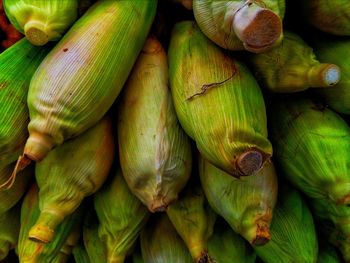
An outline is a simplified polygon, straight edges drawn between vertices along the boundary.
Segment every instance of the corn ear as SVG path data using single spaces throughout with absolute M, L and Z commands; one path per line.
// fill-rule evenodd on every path
M 239 263 L 254 263 L 256 260 L 256 254 L 250 245 L 241 236 L 234 232 L 226 222 L 220 217 L 217 218 L 214 229 L 213 234 L 210 238 L 208 243 L 209 253 L 214 259 L 218 263 L 234 262 Z
M 262 247 L 256 246 L 254 248 L 258 256 L 266 263 L 293 263 L 297 262 L 310 263 L 316 263 L 318 251 L 318 245 L 316 232 L 312 215 L 305 202 L 297 191 L 289 187 L 285 186 L 280 188 L 277 204 L 274 211 L 274 215 L 271 226 L 271 241 Z
M 54 146 L 61 144 L 66 140 L 76 136 L 96 124 L 104 115 L 111 106 L 118 95 L 144 43 L 155 14 L 157 2 L 156 0 L 145 1 L 141 0 L 131 1 L 118 1 L 102 0 L 95 3 L 71 28 L 43 61 L 34 75 L 29 88 L 28 103 L 31 121 L 28 126 L 29 136 L 25 146 L 24 153 L 20 158 L 18 168 L 22 169 L 25 165 L 25 161 L 32 160 L 38 161 L 43 159 Z
M 84 198 L 96 192 L 102 185 L 107 178 L 111 167 L 114 156 L 114 148 L 111 119 L 107 116 L 100 121 L 93 127 L 74 139 L 68 141 L 52 150 L 45 159 L 36 165 L 36 180 L 40 189 L 39 193 L 40 203 L 40 215 L 36 223 L 31 229 L 29 233 L 30 238 L 39 242 L 48 243 L 54 238 L 56 228 L 64 219 L 78 208 Z
M 36 242 L 28 238 L 29 231 L 37 220 L 40 214 L 39 203 L 39 190 L 36 184 L 34 183 L 24 198 L 21 209 L 21 223 L 18 247 L 18 254 L 21 263 L 43 263 L 52 262 L 63 263 L 67 258 L 61 252 L 62 247 L 66 244 L 67 240 L 73 231 L 81 224 L 84 206 L 79 207 L 73 214 L 65 218 L 65 219 L 57 228 L 55 237 L 48 245 L 40 242 Z M 63 261 L 58 261 L 59 259 Z
M 31 178 L 34 177 L 34 166 L 31 166 L 24 170 L 19 173 L 20 178 L 14 182 L 10 189 L 4 189 L 0 190 L 0 214 L 3 214 L 14 206 L 21 198 L 27 189 L 28 184 Z M 3 184 L 11 174 L 15 166 L 15 162 L 11 164 L 6 166 L 0 169 L 0 184 Z
M 98 230 L 99 226 L 98 218 L 94 209 L 89 209 L 85 216 L 83 227 L 83 239 L 85 248 L 91 263 L 103 262 L 107 262 L 107 259 L 106 248 L 103 243 L 99 236 Z
M 118 138 L 120 162 L 124 177 L 131 190 L 152 212 L 165 210 L 169 203 L 177 199 L 177 195 L 185 185 L 190 175 L 192 162 L 190 140 L 181 128 L 177 119 L 170 92 L 168 88 L 168 73 L 166 53 L 157 39 L 149 37 L 136 63 L 125 87 L 120 103 L 118 125 Z
M 296 92 L 305 90 L 309 88 L 326 87 L 333 86 L 339 82 L 340 78 L 340 69 L 337 65 L 328 63 L 320 63 L 313 52 L 312 48 L 307 45 L 298 35 L 289 31 L 285 31 L 281 44 L 268 51 L 261 54 L 253 54 L 249 56 L 249 61 L 251 62 L 257 77 L 262 84 L 262 86 L 274 92 Z
M 209 203 L 216 213 L 220 215 L 229 223 L 233 230 L 241 235 L 252 245 L 261 246 L 266 244 L 270 239 L 270 226 L 277 197 L 277 176 L 272 162 L 267 162 L 263 168 L 256 174 L 238 179 L 230 176 L 207 161 L 200 157 L 199 166 L 199 172 L 202 186 Z
M 67 30 L 74 22 L 78 16 L 78 0 L 47 0 L 43 1 L 39 0 L 3 0 L 4 9 L 10 21 L 15 28 L 26 36 L 26 37 L 33 45 L 42 46 L 51 41 L 56 41 L 60 39 Z
M 146 206 L 144 206 L 138 198 L 131 193 L 124 179 L 119 166 L 113 174 L 112 181 L 108 183 L 99 191 L 95 194 L 94 205 L 99 222 L 99 226 L 98 230 L 99 236 L 106 250 L 107 260 L 108 263 L 123 263 L 125 258 L 135 243 L 140 232 L 146 223 L 150 214 Z
M 315 40 L 312 45 L 316 55 L 320 61 L 325 61 L 337 64 L 340 68 L 342 72 L 342 76 L 340 81 L 331 90 L 325 89 L 317 90 L 317 93 L 321 95 L 329 107 L 335 110 L 340 113 L 350 114 L 350 88 L 349 90 L 350 82 L 350 66 L 347 62 L 350 58 L 350 50 L 349 52 L 350 39 L 349 37 L 329 39 L 328 40 L 324 37 L 320 37 Z
M 14 248 L 17 244 L 18 242 L 20 223 L 20 206 L 18 203 L 18 205 L 9 210 L 4 213 L 0 214 L 0 261 L 1 261 L 7 257 L 9 251 Z
M 183 241 L 176 231 L 166 214 L 157 214 L 149 220 L 148 223 L 141 233 L 141 246 L 142 256 L 144 260 L 144 263 L 162 263 L 166 262 L 177 263 L 193 263 L 191 256 Z
M 213 230 L 216 218 L 216 215 L 209 205 L 206 199 L 203 191 L 199 183 L 193 182 L 187 186 L 184 192 L 180 198 L 169 206 L 167 210 L 167 215 L 175 228 L 186 244 L 188 249 L 189 250 L 194 261 L 202 263 L 213 262 L 209 253 L 208 255 L 208 239 L 213 234 Z
M 293 1 L 291 5 L 295 5 L 296 8 L 298 8 L 298 16 L 305 18 L 308 23 L 320 30 L 332 34 L 337 35 L 341 35 L 350 36 L 350 2 L 345 0 L 334 0 L 330 1 L 326 0 L 310 0 L 306 1 L 302 0 Z
M 252 75 L 242 63 L 232 59 L 216 46 L 201 33 L 195 22 L 186 21 L 176 24 L 172 34 L 169 50 L 170 84 L 177 116 L 186 133 L 195 141 L 200 152 L 205 158 L 216 166 L 237 177 L 252 174 L 261 168 L 266 160 L 272 155 L 272 147 L 267 138 L 266 115 L 264 101 L 260 89 Z
M 0 127 L 0 166 L 5 166 L 15 161 L 24 149 L 25 142 L 28 135 L 27 126 L 29 122 L 29 113 L 27 105 L 27 97 L 30 81 L 34 73 L 41 62 L 50 50 L 50 47 L 44 47 L 40 48 L 32 45 L 25 39 L 22 39 L 0 54 L 0 114 L 1 118 Z
M 205 35 L 215 43 L 223 48 L 231 50 L 247 50 L 251 52 L 258 53 L 264 52 L 280 42 L 283 36 L 282 27 L 282 21 L 285 9 L 285 0 L 261 0 L 257 1 L 235 0 L 218 1 L 214 0 L 193 0 L 193 10 L 195 18 L 200 28 Z
M 340 116 L 331 110 L 306 98 L 290 97 L 285 100 L 279 99 L 271 110 L 271 138 L 274 143 L 274 147 L 275 155 L 288 180 L 311 198 L 318 199 L 328 198 L 334 202 L 340 204 L 350 204 L 350 160 L 349 156 L 350 150 L 350 128 Z

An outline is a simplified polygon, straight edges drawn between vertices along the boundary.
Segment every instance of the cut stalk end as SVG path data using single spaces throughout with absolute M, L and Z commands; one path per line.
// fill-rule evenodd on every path
M 46 25 L 39 21 L 30 21 L 26 23 L 24 27 L 24 31 L 25 35 L 29 42 L 30 42 L 34 45 L 38 46 L 42 46 L 48 43 L 49 41 L 49 34 L 48 34 Z
M 33 241 L 41 243 L 47 243 L 51 242 L 55 235 L 55 230 L 58 225 L 63 221 L 64 217 L 56 212 L 54 211 L 42 211 L 35 225 L 30 229 L 28 237 Z
M 43 134 L 37 133 L 31 133 L 28 139 L 27 140 L 24 150 L 24 155 L 31 160 L 36 161 L 34 162 L 40 161 L 49 153 L 52 148 L 53 148 L 54 144 L 52 137 Z
M 308 73 L 309 85 L 311 87 L 319 88 L 322 87 L 327 87 L 336 85 L 339 81 L 341 76 L 341 72 L 339 67 L 333 64 L 322 63 L 310 68 L 310 69 Z
M 279 40 L 282 33 L 282 22 L 280 17 L 272 11 L 266 8 L 264 8 L 254 3 L 248 3 L 238 10 L 235 15 L 233 21 L 233 28 L 238 38 L 243 42 L 245 49 L 251 52 L 258 53 L 266 51 L 274 46 L 275 42 Z
M 167 198 L 163 196 L 154 196 L 150 201 L 148 205 L 147 205 L 150 212 L 154 213 L 157 212 L 165 212 L 167 209 L 170 203 L 169 200 L 165 199 Z
M 248 176 L 253 174 L 259 170 L 260 170 L 263 164 L 263 156 L 259 151 L 253 150 L 249 150 L 239 156 L 236 162 L 238 168 L 243 176 Z
M 53 239 L 54 235 L 54 230 L 46 226 L 38 225 L 36 225 L 32 227 L 29 233 L 29 239 L 35 242 L 44 243 L 48 243 Z
M 215 261 L 208 255 L 208 251 L 206 250 L 204 251 L 202 251 L 201 256 L 200 255 L 199 259 L 196 260 L 197 263 L 215 263 Z
M 252 242 L 253 245 L 258 246 L 262 246 L 269 242 L 271 238 L 270 235 L 269 225 L 265 222 L 261 221 L 257 223 L 257 227 L 256 236 L 254 240 Z

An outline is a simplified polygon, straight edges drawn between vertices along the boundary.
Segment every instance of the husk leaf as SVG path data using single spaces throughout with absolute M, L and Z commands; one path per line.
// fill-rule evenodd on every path
M 275 156 L 287 179 L 308 196 L 315 199 L 322 199 L 327 198 L 331 200 L 335 203 L 344 204 L 350 203 L 350 160 L 349 156 L 350 150 L 350 128 L 342 118 L 336 113 L 320 104 L 315 103 L 309 99 L 296 97 L 290 97 L 285 100 L 279 99 L 271 110 L 271 126 L 270 133 L 274 146 Z
M 55 234 L 55 229 L 65 218 L 77 209 L 85 197 L 93 194 L 102 186 L 108 175 L 111 168 L 115 150 L 113 140 L 111 119 L 107 116 L 80 136 L 68 141 L 52 150 L 45 159 L 36 165 L 36 179 L 40 189 L 39 194 L 40 201 L 39 205 L 40 209 L 40 217 L 30 231 L 30 238 L 46 243 L 51 241 Z
M 107 262 L 110 263 L 124 262 L 125 258 L 135 243 L 140 232 L 146 223 L 150 214 L 148 210 L 135 195 L 132 194 L 127 185 L 122 175 L 119 166 L 113 174 L 112 181 L 107 184 L 95 194 L 94 201 L 94 205 L 99 222 L 98 234 L 106 250 Z
M 201 157 L 200 156 L 199 167 L 199 172 L 202 186 L 209 203 L 216 213 L 222 216 L 230 225 L 233 230 L 241 235 L 250 243 L 259 246 L 265 245 L 270 239 L 270 226 L 277 197 L 277 176 L 272 162 L 267 162 L 263 168 L 258 172 L 251 176 L 238 179 L 230 176 L 225 172 L 217 168 Z
M 272 147 L 267 138 L 266 115 L 264 101 L 260 89 L 252 75 L 243 64 L 229 57 L 213 43 L 202 34 L 195 22 L 189 21 L 177 23 L 173 30 L 169 50 L 169 67 L 170 84 L 177 116 L 186 133 L 195 141 L 198 149 L 205 158 L 216 166 L 237 177 L 244 175 L 249 175 L 260 169 L 264 163 L 272 154 Z
M 157 39 L 149 37 L 136 63 L 125 87 L 120 103 L 118 121 L 118 137 L 120 162 L 124 177 L 131 190 L 148 208 L 151 212 L 162 211 L 172 202 L 177 199 L 178 194 L 184 187 L 190 175 L 192 162 L 191 157 L 191 148 L 189 139 L 181 127 L 177 119 L 168 85 L 168 71 L 166 53 Z

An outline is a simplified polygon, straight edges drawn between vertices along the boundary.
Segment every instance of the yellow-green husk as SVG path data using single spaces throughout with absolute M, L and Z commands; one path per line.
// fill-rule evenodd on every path
M 150 214 L 148 210 L 135 195 L 132 194 L 127 185 L 124 179 L 119 166 L 114 173 L 113 171 L 111 180 L 106 182 L 105 186 L 96 193 L 94 199 L 94 206 L 99 221 L 98 234 L 104 246 L 108 263 L 123 263 L 125 258 L 128 254 L 135 243 L 138 236 L 141 230 L 145 225 Z
M 76 136 L 96 124 L 104 115 L 111 106 L 122 88 L 145 41 L 155 14 L 157 2 L 156 0 L 116 1 L 102 0 L 95 3 L 71 28 L 42 62 L 31 81 L 28 97 L 28 104 L 31 120 L 28 126 L 29 136 L 20 163 L 27 159 L 38 161 L 43 159 L 52 148 L 68 139 Z
M 153 37 L 149 37 L 129 77 L 119 103 L 118 122 L 118 136 L 120 163 L 124 177 L 130 189 L 148 208 L 152 212 L 165 210 L 170 203 L 177 199 L 178 194 L 184 187 L 190 175 L 192 162 L 190 141 L 178 122 L 171 95 L 168 85 L 168 71 L 166 54 L 159 41 Z
M 208 203 L 199 182 L 193 182 L 188 185 L 180 198 L 170 205 L 167 210 L 167 215 L 175 228 L 186 244 L 188 249 L 189 250 L 194 261 L 203 263 L 208 262 L 212 262 L 211 256 L 208 252 L 208 240 L 213 233 L 213 230 L 216 218 L 216 214 L 211 208 Z
M 57 227 L 54 238 L 48 245 L 40 242 L 36 242 L 27 237 L 31 228 L 37 220 L 40 214 L 39 203 L 39 190 L 36 184 L 33 184 L 29 191 L 27 193 L 23 201 L 21 209 L 21 224 L 19 237 L 19 241 L 17 249 L 19 258 L 21 263 L 42 263 L 53 262 L 62 263 L 66 262 L 67 257 L 62 254 L 61 250 L 65 245 L 69 237 L 76 228 L 80 225 L 82 220 L 83 208 L 82 206 L 72 214 L 66 217 L 64 221 Z
M 152 217 L 151 217 L 146 226 L 142 231 L 140 236 L 141 240 L 141 246 L 142 256 L 144 260 L 144 263 L 162 263 L 166 262 L 177 263 L 193 263 L 191 256 L 185 244 L 181 238 L 177 233 L 167 215 L 163 213 L 164 214 L 156 214 Z
M 230 225 L 233 230 L 241 235 L 252 245 L 262 246 L 270 241 L 270 226 L 273 215 L 273 210 L 276 203 L 277 195 L 277 176 L 272 162 L 267 162 L 261 170 L 255 174 L 247 177 L 243 177 L 239 179 L 230 176 L 225 172 L 217 168 L 201 157 L 200 156 L 199 167 L 199 172 L 202 186 L 209 203 L 216 213 L 222 216 Z
M 78 208 L 84 198 L 96 192 L 102 185 L 108 176 L 114 156 L 114 147 L 111 120 L 108 116 L 105 117 L 94 126 L 82 134 L 75 138 L 66 142 L 52 150 L 44 160 L 36 164 L 36 180 L 40 189 L 39 194 L 40 204 L 39 202 L 40 214 L 39 218 L 29 233 L 30 238 L 46 243 L 51 241 L 55 234 L 55 229 L 64 219 Z
M 266 52 L 259 54 L 251 54 L 248 58 L 254 69 L 255 75 L 265 89 L 266 88 L 273 92 L 289 92 L 287 93 L 302 91 L 309 88 L 328 87 L 336 85 L 340 79 L 340 71 L 339 67 L 324 60 L 327 63 L 320 63 L 316 58 L 311 47 L 296 34 L 286 30 L 281 44 Z M 327 92 L 332 92 L 335 90 L 331 89 Z
M 205 158 L 216 166 L 237 177 L 252 174 L 261 168 L 265 162 L 272 154 L 271 144 L 267 138 L 267 130 L 265 106 L 261 91 L 253 76 L 242 63 L 230 57 L 202 34 L 195 22 L 189 21 L 177 23 L 173 30 L 168 54 L 169 58 L 169 66 L 170 86 L 177 115 L 184 130 L 196 143 L 198 149 Z

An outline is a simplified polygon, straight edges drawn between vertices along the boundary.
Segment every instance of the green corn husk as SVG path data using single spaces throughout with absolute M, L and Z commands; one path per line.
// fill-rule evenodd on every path
M 272 155 L 272 147 L 267 138 L 266 115 L 264 101 L 260 89 L 252 75 L 241 63 L 229 57 L 202 34 L 194 22 L 185 21 L 175 25 L 172 35 L 169 48 L 170 82 L 175 108 L 180 122 L 187 134 L 195 141 L 200 152 L 210 162 L 234 176 L 250 175 L 261 168 L 266 160 Z
M 138 198 L 131 193 L 124 179 L 119 166 L 114 174 L 113 172 L 113 179 L 110 183 L 106 183 L 104 187 L 95 194 L 94 205 L 100 225 L 98 230 L 99 236 L 106 250 L 107 262 L 110 263 L 123 263 L 125 258 L 135 243 L 140 232 L 148 220 L 150 213 L 145 205 L 144 206 Z
M 257 246 L 265 245 L 270 239 L 270 226 L 277 197 L 277 176 L 272 162 L 267 162 L 261 170 L 255 174 L 251 176 L 238 179 L 230 176 L 225 172 L 217 168 L 201 157 L 199 163 L 199 172 L 202 185 L 205 194 L 211 206 L 217 214 L 221 215 L 230 225 L 235 232 L 240 234 L 250 243 Z
M 94 209 L 90 209 L 86 214 L 83 227 L 83 237 L 84 245 L 90 261 L 92 263 L 103 262 L 107 262 L 107 256 L 105 252 L 105 248 L 103 243 L 99 236 L 98 232 L 99 224 L 96 213 Z
M 185 185 L 190 175 L 192 162 L 190 140 L 181 128 L 177 119 L 170 92 L 168 88 L 168 74 L 166 53 L 156 38 L 149 37 L 127 82 L 120 103 L 118 121 L 118 135 L 120 162 L 124 177 L 131 190 L 148 208 L 151 212 L 162 211 L 173 201 L 177 199 L 177 195 Z
M 345 261 L 350 263 L 350 207 L 345 205 L 339 205 L 335 204 L 330 200 L 325 198 L 323 199 L 310 199 L 310 203 L 313 210 L 313 214 L 318 221 L 319 228 L 322 234 L 324 234 L 330 242 L 338 248 L 341 252 Z
M 84 208 L 82 206 L 64 220 L 57 228 L 55 237 L 49 244 L 39 243 L 28 238 L 29 231 L 37 220 L 40 214 L 39 203 L 39 190 L 36 184 L 33 184 L 23 201 L 21 211 L 21 223 L 18 247 L 17 246 L 20 263 L 51 263 L 49 262 L 63 263 L 67 261 L 67 257 L 62 257 L 62 247 L 66 245 L 67 239 L 72 233 L 81 223 Z
M 31 166 L 19 173 L 20 178 L 14 182 L 10 189 L 4 189 L 0 190 L 0 214 L 4 214 L 4 213 L 12 208 L 21 198 L 27 189 L 28 184 L 30 180 L 34 175 L 34 166 Z M 11 164 L 6 166 L 0 169 L 0 184 L 4 183 L 11 174 L 15 166 L 15 162 Z
M 39 161 L 43 159 L 53 147 L 63 143 L 67 139 L 74 137 L 91 127 L 101 119 L 111 106 L 118 95 L 145 41 L 156 11 L 157 0 L 114 1 L 106 0 L 100 0 L 93 5 L 71 28 L 43 61 L 31 80 L 28 97 L 28 103 L 31 121 L 28 126 L 30 136 L 26 143 L 23 155 L 18 159 L 18 170 L 23 169 L 29 160 Z
M 320 247 L 318 255 L 317 263 L 340 263 L 342 262 L 337 252 L 333 246 L 329 245 L 322 247 Z
M 296 34 L 285 30 L 284 37 L 280 45 L 264 53 L 251 55 L 248 59 L 251 62 L 257 77 L 260 80 L 264 87 L 274 92 L 296 92 L 305 90 L 309 88 L 325 87 L 329 87 L 337 84 L 340 79 L 340 70 L 338 66 L 330 63 L 320 63 L 317 59 L 311 48 Z M 331 88 L 329 92 L 334 92 Z
M 1 261 L 6 258 L 10 250 L 14 248 L 17 244 L 19 235 L 20 221 L 20 206 L 18 203 L 18 205 L 0 215 L 0 231 L 1 229 L 0 236 L 0 261 Z
M 219 217 L 216 222 L 214 229 L 213 235 L 210 237 L 208 245 L 209 249 L 209 254 L 212 255 L 216 263 L 227 263 L 231 262 L 240 263 L 254 263 L 256 260 L 256 254 L 249 244 L 239 235 L 235 233 L 225 221 Z
M 208 252 L 208 240 L 213 233 L 214 223 L 215 225 L 216 215 L 209 205 L 206 199 L 203 191 L 200 185 L 200 182 L 196 183 L 192 183 L 188 184 L 182 196 L 168 207 L 167 214 L 173 225 L 186 244 L 189 251 L 194 261 L 202 263 L 209 263 L 213 262 L 211 256 Z
M 283 37 L 282 26 L 282 20 L 284 16 L 285 8 L 285 0 L 258 0 L 254 1 L 238 0 L 225 1 L 207 0 L 193 0 L 193 10 L 195 18 L 199 26 L 205 35 L 215 43 L 223 48 L 231 50 L 247 50 L 251 52 L 258 53 L 264 52 L 278 44 Z
M 322 31 L 332 34 L 337 35 L 343 35 L 350 36 L 350 2 L 346 0 L 331 0 L 333 1 L 325 0 L 303 0 L 293 1 L 291 0 L 291 5 L 295 5 L 298 9 L 298 16 L 305 18 L 308 23 Z
M 72 252 L 74 257 L 75 263 L 89 263 L 91 262 L 83 244 L 80 244 L 74 247 Z
M 145 228 L 142 230 L 140 238 L 141 238 L 141 246 L 142 256 L 145 263 L 162 263 L 166 262 L 177 263 L 193 263 L 191 256 L 183 241 L 176 231 L 166 214 L 157 214 L 157 217 L 155 216 L 151 218 Z
M 279 184 L 281 185 L 278 196 L 278 201 L 274 211 L 274 214 L 271 226 L 271 241 L 262 247 L 255 246 L 254 248 L 258 256 L 266 263 L 294 263 L 298 262 L 309 263 L 316 263 L 318 252 L 318 245 L 315 227 L 312 215 L 305 202 L 297 191 L 285 185 Z
M 318 199 L 328 198 L 334 202 L 340 204 L 350 204 L 350 154 L 350 128 L 340 116 L 331 110 L 313 102 L 305 98 L 290 97 L 285 100 L 279 99 L 271 110 L 270 120 L 271 118 L 271 138 L 274 143 L 275 156 L 289 181 L 311 198 Z
M 106 179 L 111 168 L 114 156 L 114 148 L 111 119 L 105 116 L 101 121 L 84 133 L 77 137 L 68 141 L 52 150 L 44 160 L 36 164 L 36 178 L 39 188 L 40 208 L 41 212 L 39 218 L 29 233 L 29 237 L 34 240 L 45 243 L 49 242 L 54 238 L 56 228 L 64 219 L 67 216 L 77 209 L 85 197 L 93 194 L 100 188 Z
M 332 39 L 328 40 L 325 38 L 318 38 L 317 41 L 313 41 L 313 46 L 315 53 L 320 61 L 326 61 L 337 64 L 340 68 L 342 73 L 342 77 L 338 84 L 331 89 L 321 89 L 316 91 L 322 96 L 325 101 L 330 107 L 338 112 L 346 114 L 350 114 L 350 66 L 347 62 L 350 58 L 350 53 L 349 48 L 350 42 L 350 38 L 344 38 Z
M 1 118 L 0 127 L 0 166 L 4 166 L 14 162 L 23 151 L 26 139 L 28 135 L 27 126 L 29 122 L 29 112 L 26 103 L 29 85 L 31 79 L 34 73 L 41 62 L 48 53 L 51 47 L 36 47 L 32 45 L 25 39 L 22 39 L 2 53 L 0 55 L 0 114 Z
M 42 46 L 51 41 L 56 41 L 60 39 L 73 23 L 74 23 L 78 16 L 78 0 L 44 0 L 46 1 L 38 0 L 3 0 L 3 3 L 6 14 L 12 24 L 19 32 L 24 33 L 26 37 L 33 45 Z

